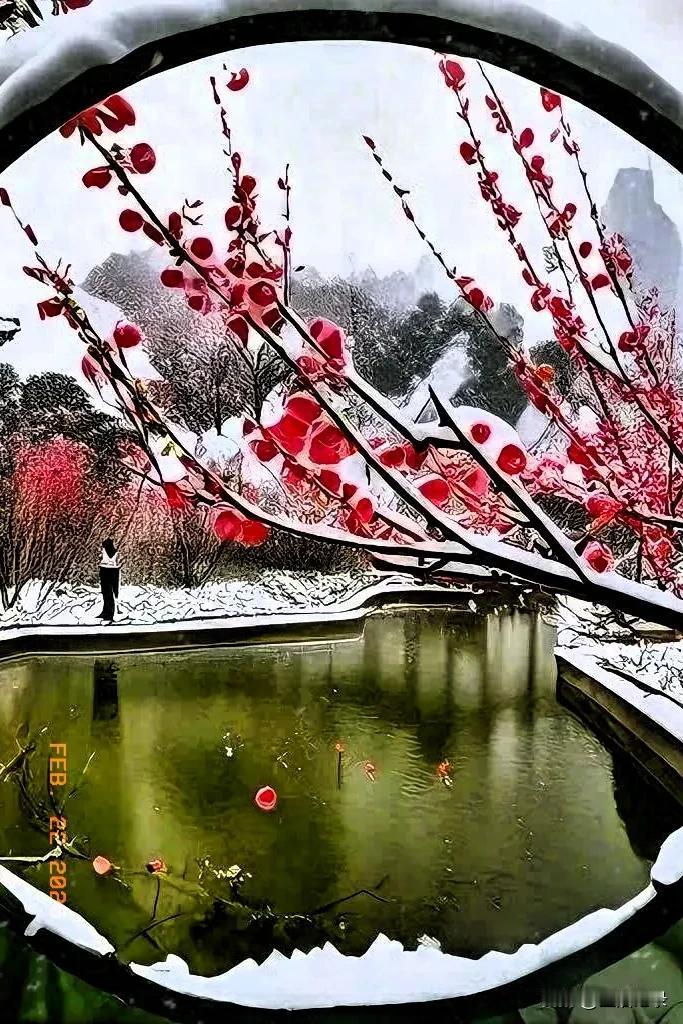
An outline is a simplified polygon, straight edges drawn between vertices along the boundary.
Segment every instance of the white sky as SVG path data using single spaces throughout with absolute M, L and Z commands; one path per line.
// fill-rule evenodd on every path
M 519 264 L 495 227 L 489 208 L 480 200 L 473 171 L 461 161 L 457 148 L 464 137 L 453 95 L 444 87 L 434 54 L 423 49 L 378 43 L 325 42 L 272 45 L 233 52 L 224 57 L 230 70 L 246 66 L 252 75 L 248 88 L 231 96 L 229 111 L 235 146 L 243 155 L 243 168 L 258 179 L 263 226 L 277 225 L 282 195 L 275 183 L 289 161 L 293 190 L 294 260 L 331 275 L 371 266 L 381 275 L 400 269 L 411 271 L 426 252 L 370 158 L 361 134 L 373 137 L 400 185 L 411 189 L 410 203 L 429 233 L 460 272 L 474 277 L 495 300 L 513 302 L 525 316 L 530 342 L 549 335 L 547 322 L 529 311 L 528 291 L 519 278 Z M 148 140 L 157 151 L 157 168 L 137 182 L 159 212 L 178 208 L 184 198 L 206 200 L 206 224 L 215 226 L 218 241 L 229 192 L 208 75 L 221 70 L 222 58 L 213 57 L 154 77 L 126 91 L 138 114 L 138 124 L 115 139 L 124 145 Z M 81 173 L 98 162 L 97 154 L 55 134 L 33 149 L 0 177 L 21 215 L 33 225 L 46 256 L 71 261 L 77 281 L 111 252 L 147 247 L 147 239 L 120 231 L 117 214 L 125 204 L 115 189 L 83 189 Z M 32 253 L 5 210 L 0 208 L 0 313 L 21 317 L 23 329 L 15 342 L 0 351 L 0 359 L 11 359 L 22 373 L 37 368 L 74 368 L 81 359 L 76 338 L 58 322 L 39 323 L 34 304 L 47 293 L 20 272 Z M 648 152 L 616 128 L 573 102 L 565 101 L 598 204 L 602 205 L 619 167 L 648 167 Z M 564 202 L 577 198 L 580 188 L 570 160 L 547 139 L 556 119 L 541 109 L 538 87 L 493 67 L 490 72 L 517 125 L 531 125 L 537 137 L 533 152 L 542 152 Z M 507 198 L 526 212 L 520 232 L 532 252 L 548 241 L 533 212 L 507 137 L 496 134 L 477 98 L 482 95 L 476 65 L 463 61 L 473 86 L 469 91 L 490 166 L 500 172 Z M 683 178 L 660 159 L 652 156 L 656 198 L 683 232 Z

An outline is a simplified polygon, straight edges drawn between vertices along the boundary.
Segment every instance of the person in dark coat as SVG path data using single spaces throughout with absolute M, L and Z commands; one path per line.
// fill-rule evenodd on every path
M 118 559 L 117 549 L 112 538 L 107 538 L 102 545 L 99 569 L 101 589 L 103 601 L 103 607 L 98 617 L 107 622 L 113 622 L 116 609 L 116 599 L 118 598 L 120 569 Z

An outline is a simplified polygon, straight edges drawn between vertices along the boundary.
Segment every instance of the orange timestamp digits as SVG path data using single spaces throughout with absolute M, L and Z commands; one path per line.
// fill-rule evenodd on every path
M 50 786 L 65 786 L 67 782 L 67 746 L 63 743 L 51 743 L 48 769 Z M 67 902 L 67 865 L 65 860 L 51 859 L 49 863 L 49 894 L 52 899 L 63 904 Z M 67 841 L 67 821 L 65 817 L 60 815 L 50 816 L 49 823 L 49 840 L 51 845 L 56 844 L 63 848 Z

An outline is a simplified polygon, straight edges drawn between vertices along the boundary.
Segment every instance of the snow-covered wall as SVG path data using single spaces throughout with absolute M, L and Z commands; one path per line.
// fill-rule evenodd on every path
M 680 128 L 683 124 L 683 102 L 675 83 L 680 86 L 678 53 L 681 39 L 680 26 L 669 18 L 657 35 L 657 17 L 664 19 L 667 12 L 654 10 L 648 23 L 649 33 L 642 30 L 642 5 L 635 0 L 626 3 L 609 0 L 598 5 L 520 3 L 509 0 L 318 0 L 309 6 L 313 11 L 360 12 L 385 18 L 394 15 L 441 19 L 453 23 L 453 37 L 446 36 L 443 45 L 457 47 L 459 34 L 471 29 L 500 34 L 565 60 L 627 90 Z M 8 124 L 22 112 L 48 98 L 64 85 L 89 69 L 118 61 L 142 46 L 186 32 L 240 18 L 255 18 L 290 13 L 300 17 L 303 38 L 311 31 L 304 18 L 308 5 L 291 0 L 121 0 L 116 5 L 103 0 L 91 0 L 91 4 L 58 19 L 47 18 L 41 25 L 7 40 L 0 53 L 0 126 Z M 152 66 L 165 63 L 161 50 L 152 58 Z M 410 42 L 403 29 L 400 41 Z M 599 106 L 602 98 L 596 94 L 593 101 Z M 422 31 L 415 22 L 416 37 Z M 590 91 L 584 98 L 591 104 Z

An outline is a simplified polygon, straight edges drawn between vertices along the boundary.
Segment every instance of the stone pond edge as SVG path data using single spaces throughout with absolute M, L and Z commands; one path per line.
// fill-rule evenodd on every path
M 195 1003 L 257 1011 L 287 1011 L 345 1007 L 372 1007 L 465 999 L 506 988 L 604 941 L 621 930 L 631 928 L 640 915 L 646 916 L 656 902 L 683 904 L 683 828 L 666 838 L 652 867 L 650 885 L 616 910 L 598 909 L 536 944 L 524 944 L 511 954 L 490 951 L 478 960 L 455 956 L 427 946 L 411 951 L 381 934 L 360 958 L 342 954 L 330 942 L 305 954 L 297 950 L 288 958 L 274 950 L 261 965 L 248 958 L 224 974 L 208 978 L 192 975 L 184 961 L 170 953 L 165 961 L 148 966 L 119 962 L 113 947 L 87 920 L 0 865 L 0 888 L 18 902 L 29 919 L 23 933 L 32 940 L 41 930 L 97 960 L 111 964 L 161 992 Z M 303 642 L 354 635 L 365 617 L 378 608 L 394 605 L 457 603 L 457 596 L 441 587 L 412 584 L 400 576 L 377 581 L 330 610 L 162 623 L 150 628 L 144 625 L 82 626 L 28 626 L 0 631 L 0 659 L 47 654 L 157 651 L 295 638 Z M 561 647 L 557 649 L 559 673 L 572 669 L 637 710 L 683 750 L 683 707 L 671 707 L 664 697 L 645 697 L 636 687 L 600 668 L 591 657 Z

